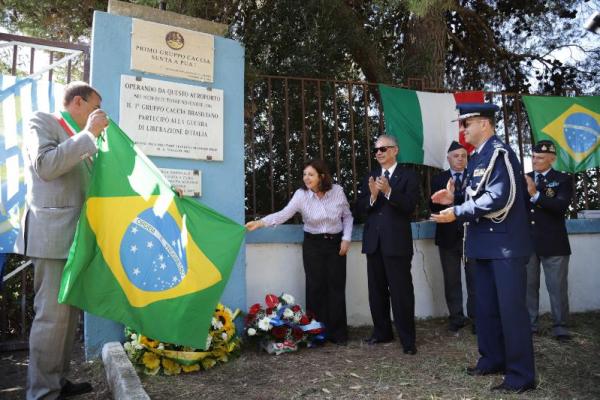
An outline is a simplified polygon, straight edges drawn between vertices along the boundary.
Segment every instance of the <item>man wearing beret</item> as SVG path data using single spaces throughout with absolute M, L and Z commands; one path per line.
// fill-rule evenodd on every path
M 463 256 L 463 225 L 455 221 L 447 224 L 440 224 L 436 225 L 435 243 L 438 247 L 444 280 L 444 291 L 449 314 L 449 321 L 448 330 L 453 333 L 465 326 L 467 320 L 463 311 L 463 293 L 461 275 L 461 267 Z M 449 182 L 454 185 L 454 204 L 458 205 L 464 203 L 464 193 L 466 182 L 467 149 L 459 143 L 454 140 L 448 148 L 447 157 L 450 168 L 434 176 L 431 182 L 431 194 L 445 188 Z M 468 261 L 465 265 L 465 274 L 467 286 L 467 314 L 473 320 L 475 315 L 474 290 L 474 270 Z M 439 212 L 446 207 L 430 201 L 430 209 L 433 214 Z M 475 324 L 472 329 L 475 331 Z
M 467 222 L 465 250 L 466 256 L 473 261 L 475 270 L 477 335 L 480 357 L 476 365 L 467 368 L 467 374 L 474 376 L 504 374 L 504 382 L 492 387 L 492 391 L 512 393 L 520 393 L 535 388 L 535 371 L 532 339 L 526 303 L 526 266 L 532 251 L 526 210 L 521 166 L 513 150 L 494 134 L 494 115 L 499 107 L 486 103 L 467 103 L 458 105 L 460 114 L 459 120 L 464 129 L 466 141 L 477 148 L 468 163 L 466 197 L 464 203 L 447 208 L 431 217 L 437 223 Z M 454 200 L 454 189 L 450 181 L 446 188 L 433 194 L 432 201 L 441 204 L 452 205 Z
M 530 198 L 529 205 L 530 209 L 529 218 L 534 247 L 534 251 L 527 266 L 527 302 L 532 332 L 538 333 L 540 270 L 540 262 L 543 266 L 547 290 L 549 294 L 552 316 L 554 321 L 552 335 L 560 342 L 568 341 L 570 336 L 566 326 L 569 312 L 568 287 L 568 267 L 571 251 L 565 223 L 565 216 L 573 194 L 573 183 L 570 175 L 554 170 L 551 166 L 556 158 L 556 148 L 553 142 L 548 140 L 544 140 L 537 143 L 533 148 L 533 171 L 526 175 L 527 191 Z

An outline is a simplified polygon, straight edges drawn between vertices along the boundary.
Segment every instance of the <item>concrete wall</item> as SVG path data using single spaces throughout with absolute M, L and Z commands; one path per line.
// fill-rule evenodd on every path
M 210 84 L 138 72 L 130 70 L 132 18 L 95 11 L 92 33 L 91 71 L 91 84 L 101 92 L 103 98 L 102 107 L 114 121 L 119 121 L 120 75 L 140 76 L 167 81 L 221 89 L 224 93 L 224 161 L 211 161 L 180 159 L 160 157 L 150 157 L 157 166 L 165 168 L 198 169 L 202 171 L 202 196 L 199 201 L 239 223 L 244 223 L 244 144 L 243 121 L 244 61 L 244 50 L 241 44 L 226 38 L 214 36 L 214 82 Z M 123 328 L 120 324 L 85 313 L 85 333 L 86 355 L 89 359 L 99 356 L 103 343 L 122 340 Z M 246 309 L 244 248 L 242 246 L 222 298 L 223 302 L 233 308 Z M 169 23 L 169 20 L 157 22 Z
M 247 237 L 246 260 L 247 305 L 263 301 L 266 293 L 280 294 L 284 292 L 294 295 L 299 303 L 304 304 L 304 276 L 301 250 L 302 226 L 282 226 L 275 228 L 267 228 L 252 233 Z M 600 243 L 600 220 L 593 223 L 586 221 L 569 221 L 570 241 L 573 252 L 570 263 L 569 280 L 569 291 L 571 312 L 594 310 L 600 309 L 600 276 L 595 250 Z M 447 309 L 445 304 L 442 272 L 437 249 L 432 239 L 434 226 L 432 223 L 413 224 L 414 244 L 415 253 L 412 264 L 413 283 L 415 288 L 416 314 L 419 318 L 447 316 Z M 368 303 L 366 265 L 366 258 L 361 252 L 361 227 L 355 227 L 352 245 L 348 256 L 346 293 L 348 324 L 355 326 L 372 323 Z M 541 312 L 549 312 L 549 301 L 542 274 L 540 305 Z M 466 290 L 463 286 L 464 298 L 466 302 Z M 261 235 L 252 235 L 260 231 Z

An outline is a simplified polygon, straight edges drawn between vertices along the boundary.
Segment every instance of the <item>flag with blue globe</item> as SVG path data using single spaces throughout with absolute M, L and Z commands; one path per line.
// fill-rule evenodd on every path
M 59 302 L 73 305 L 93 314 L 120 322 L 145 335 L 164 342 L 204 349 L 212 315 L 226 285 L 243 240 L 245 230 L 243 226 L 190 198 L 179 198 L 159 171 L 116 124 L 111 122 L 103 139 L 99 140 L 99 150 L 94 163 L 90 185 L 67 262 L 62 277 Z
M 157 292 L 173 288 L 181 282 L 187 273 L 186 249 L 182 244 L 180 239 L 181 233 L 174 219 L 168 213 L 162 218 L 155 215 L 152 209 L 147 209 L 131 222 L 121 241 L 120 252 L 122 263 L 128 278 L 134 286 L 144 290 Z
M 557 157 L 554 168 L 558 170 L 575 173 L 600 166 L 600 96 L 561 97 L 547 96 L 523 96 L 534 138 L 536 142 L 542 140 L 552 140 L 557 146 Z

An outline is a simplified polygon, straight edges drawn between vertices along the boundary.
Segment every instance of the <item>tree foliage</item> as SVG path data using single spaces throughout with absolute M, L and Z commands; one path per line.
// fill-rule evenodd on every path
M 246 46 L 248 71 L 265 74 L 326 77 L 339 79 L 362 78 L 374 82 L 401 83 L 412 77 L 424 77 L 439 87 L 484 88 L 491 90 L 530 91 L 545 93 L 560 93 L 566 89 L 576 87 L 588 92 L 595 91 L 599 82 L 596 72 L 600 63 L 600 45 L 597 37 L 584 36 L 582 21 L 595 9 L 600 9 L 599 1 L 579 0 L 426 0 L 306 0 L 301 2 L 290 0 L 167 0 L 168 10 L 231 25 L 231 37 L 243 42 Z M 94 10 L 105 10 L 108 2 L 104 0 L 0 0 L 0 17 L 5 28 L 35 36 L 60 40 L 78 40 L 89 36 Z M 158 0 L 139 0 L 132 2 L 157 7 Z
M 273 75 L 365 81 L 416 86 L 408 79 L 421 78 L 425 88 L 499 91 L 552 94 L 597 93 L 600 82 L 600 37 L 582 30 L 583 21 L 595 10 L 600 9 L 599 0 L 305 0 L 167 0 L 167 10 L 230 25 L 230 37 L 244 43 L 246 52 L 247 116 L 255 116 L 247 130 L 254 132 L 254 158 L 255 162 L 247 165 L 247 174 L 260 174 L 258 194 L 276 192 L 275 209 L 286 200 L 290 179 L 288 169 L 297 177 L 305 154 L 311 157 L 322 155 L 315 134 L 322 131 L 326 134 L 324 157 L 331 160 L 337 156 L 331 152 L 339 145 L 345 165 L 339 172 L 340 180 L 351 178 L 350 151 L 358 156 L 358 174 L 362 173 L 369 157 L 366 143 L 379 132 L 373 128 L 367 132 L 369 121 L 375 127 L 379 124 L 379 115 L 367 116 L 367 109 L 378 108 L 376 91 L 371 91 L 365 103 L 363 91 L 333 86 L 320 88 L 323 101 L 320 110 L 316 100 L 320 92 L 315 86 L 307 87 L 304 95 L 290 80 L 287 99 L 281 82 L 273 84 L 270 98 L 267 80 L 254 79 L 260 75 Z M 89 37 L 93 9 L 106 10 L 107 0 L 0 0 L 0 16 L 6 28 L 37 36 L 60 40 L 76 40 Z M 509 98 L 506 105 L 514 112 L 501 124 L 516 126 L 518 116 L 525 117 L 514 98 Z M 138 0 L 132 2 L 158 8 L 157 0 Z M 354 118 L 357 137 L 350 139 L 350 118 Z M 271 197 L 263 195 L 258 202 L 270 209 Z M 337 128 L 340 135 L 338 143 L 328 143 Z M 286 140 L 292 152 L 287 160 Z M 305 115 L 297 108 L 304 101 Z M 333 118 L 335 104 L 339 121 Z M 290 105 L 286 122 L 286 100 Z M 303 135 L 308 137 L 305 152 Z

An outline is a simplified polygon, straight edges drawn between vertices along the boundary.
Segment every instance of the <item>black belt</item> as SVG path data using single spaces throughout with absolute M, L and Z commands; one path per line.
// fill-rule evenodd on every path
M 342 237 L 342 232 L 337 233 L 333 234 L 329 233 L 319 234 L 312 234 L 308 232 L 304 231 L 304 237 L 308 239 L 332 240 L 341 239 Z

